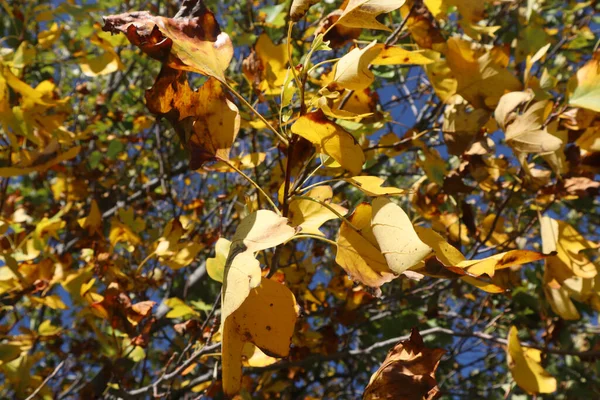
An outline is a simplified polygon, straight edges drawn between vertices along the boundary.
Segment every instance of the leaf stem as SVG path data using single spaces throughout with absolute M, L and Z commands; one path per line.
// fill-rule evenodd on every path
M 269 195 L 253 180 L 229 161 L 220 157 L 217 157 L 218 160 L 221 161 L 237 172 L 241 176 L 244 178 L 257 189 L 258 192 L 262 194 L 278 215 L 281 215 L 281 213 Z
M 300 199 L 314 202 L 319 204 L 326 208 L 333 213 L 344 222 L 348 224 L 351 228 L 360 233 L 360 229 L 359 229 L 349 221 L 346 217 L 342 215 L 336 210 L 327 203 L 321 200 L 316 199 L 308 196 L 297 195 L 292 198 L 295 199 Z
M 271 130 L 286 146 L 289 144 L 288 139 L 283 136 L 278 130 L 274 128 L 270 122 L 252 106 L 249 102 L 230 85 L 226 82 L 222 82 L 229 90 L 233 94 L 265 124 L 269 130 Z
M 337 244 L 336 242 L 321 236 L 312 234 L 297 234 L 291 239 L 301 239 L 305 238 L 310 239 L 317 239 L 332 245 L 336 247 L 337 249 Z

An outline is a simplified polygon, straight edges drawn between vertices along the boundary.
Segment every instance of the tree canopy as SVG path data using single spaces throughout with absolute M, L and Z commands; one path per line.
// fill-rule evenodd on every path
M 596 1 L 524 0 L 238 0 L 0 0 L 0 397 L 20 399 L 225 399 L 500 399 L 600 397 L 600 69 L 600 7 Z

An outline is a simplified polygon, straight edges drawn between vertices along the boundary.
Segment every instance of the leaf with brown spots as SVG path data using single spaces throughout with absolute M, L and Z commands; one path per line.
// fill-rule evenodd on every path
M 363 395 L 363 400 L 390 399 L 424 399 L 431 400 L 439 397 L 439 391 L 435 377 L 435 372 L 442 356 L 446 351 L 442 349 L 432 349 L 425 347 L 421 335 L 414 327 L 408 340 L 400 342 L 389 352 L 380 368 L 373 375 Z
M 169 120 L 174 127 L 184 145 L 191 153 L 190 169 L 199 169 L 205 162 L 217 159 L 229 160 L 229 151 L 237 136 L 240 126 L 240 116 L 237 106 L 232 102 L 219 81 L 215 78 L 210 77 L 198 91 L 193 91 L 188 85 L 186 73 L 164 66 L 153 87 L 146 92 L 146 100 L 149 110 L 156 115 L 163 116 Z
M 267 278 L 262 278 L 261 284 L 253 290 L 241 306 L 225 321 L 224 328 L 222 353 L 223 361 L 223 390 L 228 395 L 236 394 L 240 390 L 243 346 L 247 342 L 253 343 L 266 354 L 273 357 L 286 357 L 289 353 L 290 344 L 297 318 L 297 305 L 294 295 L 287 287 Z
M 224 72 L 228 67 L 233 55 L 233 48 L 232 43 L 228 35 L 221 31 L 213 13 L 200 1 L 193 2 L 194 13 L 188 17 L 181 17 L 169 18 L 153 15 L 146 11 L 126 13 L 104 17 L 104 25 L 103 30 L 115 33 L 124 33 L 132 44 L 136 45 L 145 53 L 171 67 L 176 69 L 195 72 L 217 78 L 221 81 L 225 80 Z

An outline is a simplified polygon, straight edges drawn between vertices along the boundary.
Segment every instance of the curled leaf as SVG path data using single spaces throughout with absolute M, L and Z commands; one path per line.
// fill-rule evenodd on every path
M 518 337 L 517 327 L 511 326 L 508 337 L 507 356 L 508 366 L 514 380 L 522 389 L 531 394 L 540 393 L 552 393 L 556 391 L 557 385 L 556 379 L 549 374 L 541 365 L 541 351 L 536 349 L 529 348 L 521 346 Z
M 289 240 L 295 233 L 295 229 L 288 225 L 288 219 L 268 210 L 258 210 L 244 218 L 238 227 L 232 239 L 231 248 L 235 249 L 240 247 L 249 252 L 255 252 L 276 246 Z
M 164 66 L 153 87 L 146 92 L 146 100 L 149 110 L 156 115 L 166 117 L 174 127 L 185 147 L 189 149 L 191 155 L 189 168 L 196 169 L 200 168 L 203 164 L 216 158 L 228 160 L 230 149 L 236 139 L 240 126 L 240 115 L 237 107 L 230 99 L 228 94 L 224 91 L 221 83 L 216 78 L 209 78 L 196 93 L 189 87 L 185 73 Z
M 350 0 L 347 4 L 338 22 L 338 24 L 348 27 L 355 28 L 373 29 L 391 31 L 389 27 L 377 21 L 376 17 L 381 14 L 393 11 L 401 7 L 405 2 L 405 0 Z
M 409 339 L 398 343 L 387 355 L 381 366 L 372 376 L 363 395 L 363 400 L 392 399 L 422 399 L 431 400 L 437 398 L 440 394 L 434 374 L 445 351 L 441 349 L 433 349 L 425 347 L 422 337 L 417 330 L 413 329 Z
M 126 13 L 104 17 L 104 25 L 103 30 L 115 33 L 124 33 L 132 44 L 137 46 L 148 55 L 165 63 L 171 67 L 177 69 L 195 72 L 214 77 L 222 81 L 225 79 L 224 72 L 228 66 L 233 56 L 233 47 L 229 36 L 221 30 L 212 12 L 205 7 L 202 0 L 195 0 L 201 6 L 195 7 L 196 13 L 188 18 L 170 18 L 155 16 L 146 11 Z
M 302 233 L 307 233 L 319 235 L 324 235 L 318 228 L 329 220 L 340 218 L 332 210 L 317 202 L 305 199 L 294 199 L 290 204 L 289 208 L 291 217 L 291 225 L 300 227 Z M 347 209 L 331 202 L 333 195 L 333 189 L 329 186 L 318 186 L 307 192 L 305 196 L 326 203 L 340 215 L 346 215 Z
M 325 116 L 322 111 L 317 111 L 305 115 L 299 118 L 291 127 L 292 132 L 303 137 L 315 145 L 318 151 L 330 156 L 344 168 L 356 175 L 361 171 L 365 158 L 362 149 L 351 134 L 338 125 L 328 120 Z
M 373 234 L 377 241 L 382 253 L 385 257 L 390 269 L 397 274 L 402 274 L 403 272 L 416 265 L 432 252 L 431 248 L 420 240 L 410 220 L 402 208 L 394 203 L 389 199 L 385 197 L 378 197 L 373 202 L 373 214 L 371 223 Z
M 369 69 L 369 65 L 377 56 L 381 52 L 381 48 L 376 48 L 376 41 L 374 41 L 362 49 L 356 48 L 352 50 L 339 60 L 335 67 L 334 82 L 347 89 L 354 90 L 364 90 L 370 86 L 374 79 L 374 75 Z
M 293 0 L 290 11 L 290 16 L 291 20 L 296 22 L 302 19 L 312 5 L 316 4 L 320 0 Z
M 362 202 L 355 210 L 349 219 L 352 226 L 345 222 L 341 224 L 337 241 L 337 251 L 335 261 L 354 279 L 370 287 L 378 288 L 383 284 L 396 278 L 396 274 L 388 267 L 386 260 L 379 248 L 370 226 L 372 211 L 371 205 Z

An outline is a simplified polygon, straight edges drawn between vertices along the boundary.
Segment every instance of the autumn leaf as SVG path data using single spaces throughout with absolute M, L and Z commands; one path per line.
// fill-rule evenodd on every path
M 221 320 L 223 324 L 231 314 L 240 307 L 249 295 L 251 290 L 259 285 L 261 281 L 261 274 L 260 263 L 251 252 L 245 251 L 238 254 L 230 252 L 230 254 L 225 267 L 223 278 Z M 233 258 L 230 262 L 229 258 Z
M 96 200 L 91 201 L 90 211 L 87 217 L 82 218 L 77 221 L 82 228 L 87 230 L 89 234 L 95 234 L 102 235 L 102 216 Z
M 320 0 L 293 0 L 290 10 L 290 17 L 292 21 L 296 22 L 300 20 L 306 13 L 311 6 L 317 3 Z
M 206 259 L 206 268 L 207 272 L 212 279 L 218 282 L 223 282 L 225 267 L 228 255 L 230 251 L 231 243 L 230 241 L 224 238 L 219 238 L 215 245 L 215 257 Z
M 405 0 L 350 0 L 343 11 L 337 23 L 344 26 L 354 28 L 374 29 L 381 30 L 391 31 L 390 28 L 376 20 L 377 16 L 384 13 L 388 13 L 401 7 L 405 2 Z
M 124 68 L 124 66 L 119 56 L 113 48 L 113 45 L 96 34 L 95 36 L 90 39 L 90 43 L 94 44 L 103 50 L 101 55 L 93 57 L 86 57 L 78 62 L 83 74 L 90 77 L 94 77 L 113 73 Z
M 297 198 L 291 201 L 289 207 L 291 218 L 291 225 L 301 228 L 301 233 L 306 233 L 311 234 L 324 235 L 319 229 L 321 225 L 330 220 L 339 218 L 338 214 L 343 215 L 347 214 L 347 209 L 331 202 L 333 197 L 333 189 L 329 186 L 318 186 L 307 192 L 303 195 L 317 201 L 310 200 L 303 198 Z M 321 202 L 328 204 L 330 208 L 328 208 L 319 203 Z M 331 209 L 336 211 L 334 213 Z
M 233 56 L 233 47 L 229 36 L 221 30 L 212 12 L 205 7 L 202 1 L 195 1 L 201 4 L 196 13 L 188 18 L 168 18 L 152 15 L 146 11 L 133 12 L 105 17 L 103 30 L 115 33 L 124 33 L 132 44 L 137 46 L 148 55 L 175 69 L 195 72 L 213 77 L 224 82 L 225 78 L 224 74 Z
M 288 43 L 282 43 L 276 46 L 267 34 L 263 34 L 259 36 L 254 48 L 257 56 L 260 61 L 260 67 L 262 70 L 260 84 L 258 88 L 267 95 L 279 95 L 286 78 L 288 67 Z
M 344 168 L 354 175 L 360 173 L 365 159 L 363 151 L 356 141 L 354 137 L 340 126 L 328 120 L 321 111 L 310 113 L 299 118 L 291 127 L 292 132 L 306 139 L 317 147 L 317 150 L 331 157 L 336 161 Z
M 448 65 L 456 77 L 457 83 L 457 92 L 472 105 L 477 108 L 484 108 L 493 109 L 497 104 L 504 92 L 521 90 L 522 86 L 518 79 L 506 68 L 506 61 L 499 50 L 486 51 L 473 49 L 468 41 L 454 37 L 447 40 L 448 48 L 446 54 Z
M 425 347 L 423 340 L 417 329 L 412 328 L 410 339 L 398 343 L 388 353 L 385 360 L 376 372 L 372 375 L 363 395 L 363 400 L 388 399 L 435 399 L 441 394 L 434 374 L 445 351 L 441 349 L 432 349 Z
M 216 159 L 229 160 L 229 153 L 240 128 L 240 116 L 237 106 L 232 102 L 219 81 L 214 78 L 209 78 L 200 88 L 197 92 L 191 90 L 187 82 L 186 74 L 164 66 L 153 87 L 146 92 L 146 101 L 150 111 L 159 116 L 164 116 L 171 122 L 185 147 L 189 149 L 191 155 L 189 168 L 198 169 L 208 161 Z
M 531 394 L 544 393 L 552 393 L 556 391 L 557 385 L 556 379 L 549 374 L 541 365 L 541 351 L 533 348 L 523 347 L 519 341 L 517 328 L 513 326 L 509 330 L 507 350 L 507 358 L 508 366 L 514 380 L 522 389 Z
M 389 199 L 385 197 L 378 197 L 373 200 L 373 213 L 371 225 L 374 236 L 391 270 L 397 274 L 401 274 L 410 268 L 416 265 L 431 253 L 432 249 L 420 240 L 410 220 L 402 208 L 394 203 Z
M 335 261 L 354 279 L 367 286 L 378 288 L 383 284 L 396 278 L 396 274 L 388 267 L 387 262 L 379 247 L 371 228 L 372 208 L 368 203 L 363 203 L 356 207 L 353 213 L 348 219 L 352 226 L 345 221 L 341 224 L 337 240 L 337 251 Z
M 569 104 L 576 107 L 580 107 L 598 112 L 600 112 L 600 52 L 596 52 L 591 60 L 584 64 L 568 82 L 567 91 Z
M 384 44 L 377 44 L 372 48 L 381 50 L 377 55 L 377 57 L 371 61 L 371 65 L 426 65 L 436 62 L 427 56 L 428 52 L 420 50 L 410 51 L 398 46 L 387 46 Z
M 363 90 L 370 86 L 374 79 L 374 74 L 369 70 L 369 65 L 377 56 L 381 52 L 381 48 L 377 48 L 375 40 L 367 46 L 361 49 L 355 48 L 339 60 L 335 67 L 334 82 L 347 89 L 354 90 Z
M 476 276 L 486 274 L 491 277 L 493 277 L 496 271 L 502 269 L 525 264 L 545 258 L 545 256 L 538 252 L 526 250 L 512 250 L 507 252 L 501 253 L 479 260 L 465 260 L 460 262 L 455 266 L 466 269 L 470 273 Z
M 259 210 L 244 218 L 237 228 L 235 233 L 231 240 L 231 245 L 232 249 L 242 248 L 248 252 L 255 252 L 277 246 L 292 238 L 295 233 L 295 229 L 288 225 L 288 219 L 268 210 Z
M 254 344 L 266 354 L 275 357 L 286 357 L 289 353 L 290 344 L 297 317 L 297 307 L 295 297 L 288 288 L 270 279 L 262 278 L 260 285 L 253 290 L 245 301 L 225 322 L 223 329 L 222 359 L 223 365 L 223 390 L 228 395 L 236 394 L 240 389 L 242 374 L 242 359 L 244 343 L 249 342 Z
M 374 176 L 356 176 L 349 179 L 348 178 L 348 182 L 355 186 L 363 192 L 369 196 L 373 196 L 374 197 L 378 196 L 391 195 L 389 196 L 405 194 L 406 192 L 405 190 L 393 187 L 384 187 L 383 184 L 385 181 L 384 179 Z

